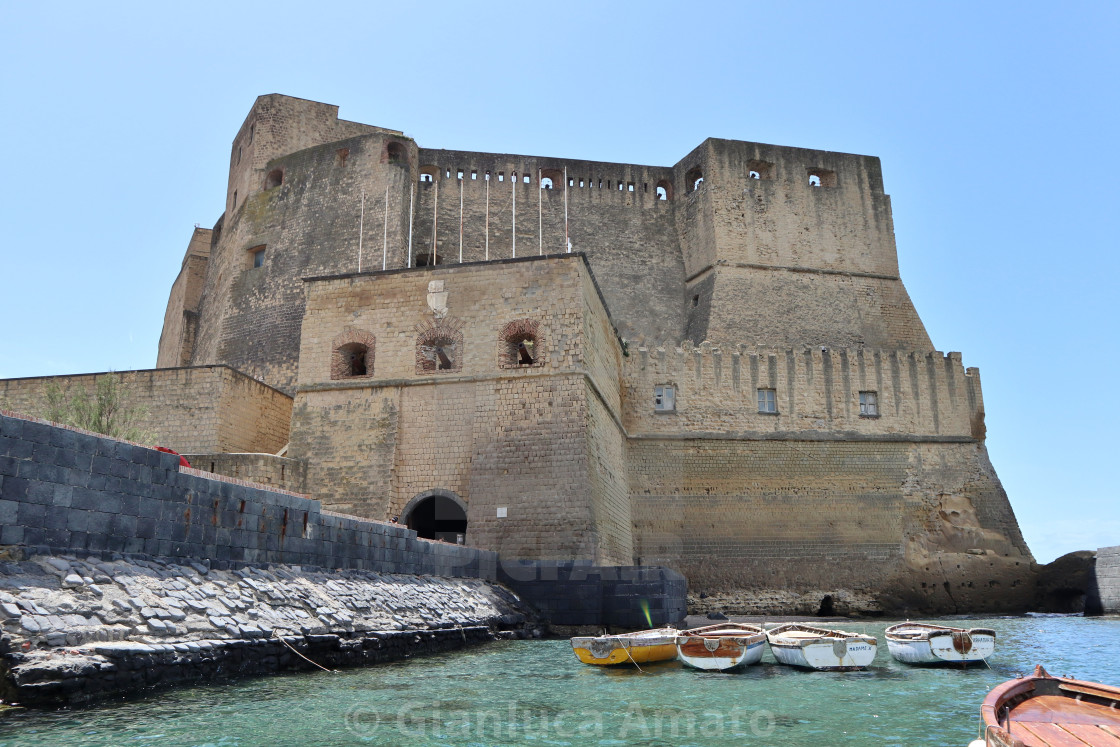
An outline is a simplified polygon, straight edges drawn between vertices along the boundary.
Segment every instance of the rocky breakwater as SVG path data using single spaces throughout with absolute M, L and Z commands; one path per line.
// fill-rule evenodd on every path
M 306 567 L 278 565 L 214 571 L 205 563 L 113 556 L 107 559 L 63 555 L 0 563 L 0 700 L 27 705 L 54 706 L 131 693 L 154 687 L 292 670 L 364 665 L 506 637 L 540 636 L 528 608 L 510 591 L 482 580 L 389 574 L 355 570 L 327 571 Z

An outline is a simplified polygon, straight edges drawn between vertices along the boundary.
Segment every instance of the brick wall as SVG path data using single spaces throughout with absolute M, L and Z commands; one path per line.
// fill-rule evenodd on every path
M 153 435 L 155 443 L 182 453 L 211 453 L 227 451 L 277 453 L 287 442 L 292 400 L 283 394 L 226 366 L 195 367 L 114 372 L 130 390 L 129 403 L 147 410 L 139 425 L 141 429 Z M 53 381 L 67 394 L 82 389 L 93 393 L 99 373 L 78 375 L 0 380 L 0 408 L 33 415 L 43 414 L 45 406 L 45 387 Z
M 218 479 L 199 470 L 179 469 L 178 457 L 140 446 L 30 420 L 0 414 L 0 544 L 35 552 L 92 553 L 135 553 L 181 559 L 207 558 L 222 568 L 243 563 L 283 563 L 335 568 L 354 568 L 396 573 L 495 578 L 497 556 L 492 552 L 418 539 L 406 527 L 322 512 L 317 501 L 228 479 Z

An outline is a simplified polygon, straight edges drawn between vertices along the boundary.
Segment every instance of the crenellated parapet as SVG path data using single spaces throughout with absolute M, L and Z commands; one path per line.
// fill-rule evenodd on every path
M 887 349 L 814 347 L 779 349 L 685 341 L 678 344 L 630 344 L 621 372 L 624 383 L 624 421 L 630 435 L 711 434 L 764 438 L 795 436 L 799 438 L 836 439 L 856 437 L 984 440 L 984 409 L 978 368 L 963 368 L 961 354 Z M 673 408 L 668 409 L 655 403 L 655 389 L 674 387 Z

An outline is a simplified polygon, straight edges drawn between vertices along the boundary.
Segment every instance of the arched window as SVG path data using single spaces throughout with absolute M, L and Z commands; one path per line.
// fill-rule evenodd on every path
M 672 199 L 672 184 L 669 180 L 663 179 L 656 184 L 656 192 L 658 200 L 665 200 L 667 201 Z
M 563 171 L 556 169 L 541 169 L 541 178 L 540 189 L 552 189 L 559 185 L 563 185 Z
M 748 178 L 756 180 L 771 180 L 773 177 L 774 164 L 770 162 L 754 159 L 747 161 Z
M 704 180 L 703 174 L 701 168 L 698 166 L 689 170 L 686 174 L 685 179 L 689 192 L 694 192 L 700 187 Z
M 385 161 L 390 164 L 401 165 L 407 165 L 407 155 L 404 146 L 398 142 L 390 142 L 386 144 L 385 153 Z
M 265 185 L 265 189 L 271 189 L 283 185 L 284 174 L 282 169 L 274 169 L 267 174 Z
M 539 327 L 539 321 L 530 319 L 519 319 L 505 325 L 499 335 L 499 368 L 539 367 L 544 365 L 543 347 Z
M 348 327 L 339 335 L 332 340 L 332 352 L 330 378 L 334 380 L 365 377 L 372 377 L 374 370 L 375 336 L 365 331 Z
M 463 341 L 462 322 L 449 317 L 432 321 L 426 321 L 417 325 L 416 350 L 415 357 L 417 373 L 425 374 L 458 372 L 462 370 Z
M 812 168 L 808 170 L 808 177 L 809 185 L 813 187 L 827 187 L 825 188 L 835 187 L 837 183 L 837 179 L 835 171 L 818 168 Z
M 421 183 L 426 183 L 428 184 L 433 183 L 438 175 L 438 167 L 431 165 L 424 165 L 419 168 L 420 175 L 419 179 Z
M 465 503 L 449 491 L 428 491 L 417 496 L 406 506 L 402 515 L 402 522 L 421 538 L 449 542 L 455 544 L 466 544 L 467 516 Z

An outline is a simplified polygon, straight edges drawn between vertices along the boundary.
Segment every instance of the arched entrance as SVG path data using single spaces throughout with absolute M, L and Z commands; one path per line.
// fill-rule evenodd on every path
M 456 544 L 465 544 L 467 525 L 467 517 L 464 502 L 456 496 L 440 491 L 430 491 L 415 497 L 406 507 L 402 518 L 408 528 L 417 532 L 418 537 L 445 541 Z

